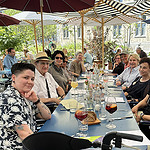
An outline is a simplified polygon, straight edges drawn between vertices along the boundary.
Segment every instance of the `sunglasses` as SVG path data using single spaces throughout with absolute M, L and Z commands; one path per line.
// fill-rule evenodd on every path
M 63 61 L 64 63 L 68 63 L 68 61 Z
M 55 59 L 59 59 L 63 60 L 63 57 L 55 57 Z

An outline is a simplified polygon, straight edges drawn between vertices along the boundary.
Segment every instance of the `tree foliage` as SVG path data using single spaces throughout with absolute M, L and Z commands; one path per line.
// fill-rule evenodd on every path
M 27 48 L 36 46 L 35 45 L 35 37 L 34 30 L 32 25 L 12 25 L 14 26 L 4 27 L 0 27 L 0 48 L 1 50 L 6 49 L 10 48 L 8 47 L 13 47 L 18 51 L 23 51 L 21 50 L 25 47 Z M 48 39 L 55 39 L 57 31 L 56 29 L 56 25 L 45 25 L 44 28 L 44 37 L 45 41 L 48 41 Z M 42 36 L 42 32 L 41 27 L 42 26 L 38 25 L 36 27 L 36 33 L 38 41 L 39 47 L 41 47 Z M 11 16 L 21 12 L 21 11 L 10 9 L 9 9 L 2 12 L 4 13 Z

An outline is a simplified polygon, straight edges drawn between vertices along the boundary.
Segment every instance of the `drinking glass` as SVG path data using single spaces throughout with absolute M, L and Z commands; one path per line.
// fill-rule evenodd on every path
M 113 124 L 112 115 L 117 109 L 117 105 L 115 97 L 108 97 L 106 100 L 105 104 L 105 108 L 110 114 L 110 120 L 109 124 L 108 124 L 105 126 L 109 129 L 113 129 L 116 128 L 116 125 Z
M 75 89 L 78 85 L 77 79 L 74 77 L 72 77 L 71 85 L 73 89 L 74 99 L 75 97 Z
M 105 100 L 104 95 L 105 94 L 101 93 L 100 97 L 101 101 L 100 99 L 101 103 L 101 107 L 99 117 L 100 120 L 106 120 L 107 119 L 106 116 L 105 104 Z
M 107 86 L 108 80 L 108 76 L 109 75 L 105 74 L 103 76 L 103 81 L 105 84 L 105 93 L 107 96 L 108 92 L 108 84 Z
M 75 116 L 78 120 L 78 134 L 77 132 L 76 136 L 81 137 L 86 137 L 87 136 L 88 126 L 87 120 L 85 120 L 88 114 L 88 112 L 85 105 L 81 108 L 78 107 L 77 111 L 75 112 Z M 80 104 L 79 102 L 78 104 Z

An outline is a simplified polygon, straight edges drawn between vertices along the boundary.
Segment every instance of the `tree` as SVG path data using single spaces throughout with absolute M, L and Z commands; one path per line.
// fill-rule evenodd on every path
M 90 49 L 91 49 L 93 54 L 95 55 L 93 56 L 96 56 L 98 60 L 102 60 L 102 31 L 101 27 L 96 27 L 98 28 L 93 29 L 93 39 L 90 40 L 88 46 L 89 44 Z M 108 36 L 109 32 L 109 28 L 106 28 L 106 30 L 104 34 L 104 42 L 105 40 L 104 47 L 104 61 L 110 61 L 113 59 L 111 58 L 115 56 L 114 55 L 113 51 L 116 47 L 117 46 L 116 41 L 113 42 L 109 41 L 105 42 L 107 41 L 105 41 L 107 36 Z
M 21 35 L 19 34 L 17 34 L 11 30 L 10 29 L 9 27 L 1 27 L 0 30 L 0 49 L 2 50 L 7 49 L 11 47 L 19 49 L 21 48 L 21 44 L 22 40 L 21 39 Z

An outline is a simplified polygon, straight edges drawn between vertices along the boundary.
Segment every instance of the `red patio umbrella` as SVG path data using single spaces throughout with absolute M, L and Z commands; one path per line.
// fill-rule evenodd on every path
M 40 12 L 41 10 L 40 6 L 40 2 L 43 3 L 43 12 L 53 13 L 54 12 L 72 12 L 77 11 L 91 7 L 94 5 L 95 0 L 0 0 L 0 6 L 6 7 L 9 8 L 16 9 L 24 11 L 33 11 Z
M 2 13 L 0 13 L 0 26 L 7 26 L 17 24 L 19 24 L 20 21 L 12 17 Z
M 82 10 L 90 7 L 94 6 L 94 4 L 95 0 L 0 0 L 0 6 L 8 8 L 10 8 L 25 11 L 32 11 L 41 12 L 41 20 L 42 34 L 42 38 L 43 52 L 44 50 L 44 40 L 43 23 L 43 18 L 42 11 L 50 13 L 57 12 L 70 12 Z

